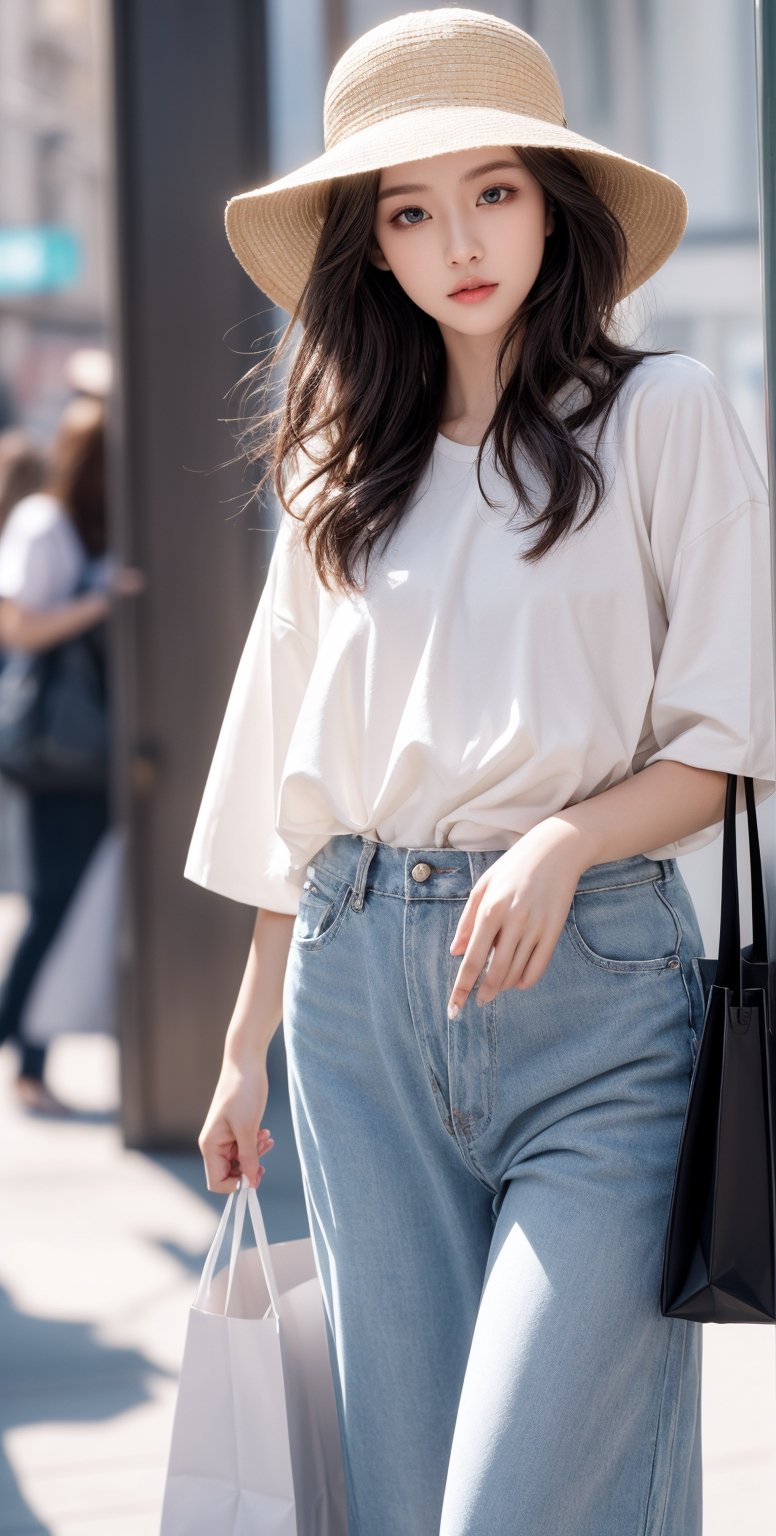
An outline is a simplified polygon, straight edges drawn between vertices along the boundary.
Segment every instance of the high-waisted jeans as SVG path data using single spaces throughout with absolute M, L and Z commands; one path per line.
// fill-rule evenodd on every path
M 590 866 L 581 876 L 551 960 L 535 985 L 503 991 L 480 1007 L 473 990 L 456 1020 L 447 1019 L 447 1001 L 462 959 L 448 951 L 471 887 L 500 852 L 390 846 L 353 834 L 331 837 L 310 864 L 289 950 L 283 1012 L 292 1110 L 310 1227 L 324 1298 L 348 1494 L 349 1536 L 701 1536 L 700 1324 L 663 1318 L 659 1309 L 661 1262 L 675 1160 L 705 999 L 697 964 L 704 945 L 692 899 L 675 859 L 654 860 L 640 854 Z

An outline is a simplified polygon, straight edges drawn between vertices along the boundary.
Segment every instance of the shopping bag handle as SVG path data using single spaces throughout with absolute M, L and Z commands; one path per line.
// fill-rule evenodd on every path
M 230 1257 L 228 1281 L 223 1315 L 227 1316 L 241 1243 L 246 1207 L 249 1213 L 270 1301 L 269 1309 L 278 1321 L 280 1314 L 279 1295 L 266 1230 L 256 1192 L 249 1184 L 246 1176 L 242 1174 L 239 1186 L 228 1196 L 217 1230 L 207 1255 L 194 1302 L 195 1309 L 200 1307 L 209 1293 L 216 1265 L 221 1252 L 227 1227 L 233 1207 L 235 1212 Z
M 728 988 L 733 992 L 735 1006 L 741 1003 L 741 951 L 736 829 L 737 776 L 729 772 L 725 805 L 722 868 L 722 888 L 718 955 L 714 985 Z M 750 863 L 753 936 L 751 959 L 756 962 L 767 962 L 768 957 L 762 864 L 752 776 L 744 776 Z

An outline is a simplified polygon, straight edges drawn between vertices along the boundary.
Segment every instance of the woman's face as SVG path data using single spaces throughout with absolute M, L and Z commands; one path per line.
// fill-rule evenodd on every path
M 476 337 L 502 333 L 533 286 L 542 262 L 545 239 L 555 226 L 539 181 L 520 163 L 519 152 L 510 146 L 455 151 L 382 169 L 373 229 L 377 248 L 370 257 L 381 270 L 390 269 L 410 299 L 445 328 Z M 484 296 L 470 302 L 450 295 L 465 280 L 492 285 Z

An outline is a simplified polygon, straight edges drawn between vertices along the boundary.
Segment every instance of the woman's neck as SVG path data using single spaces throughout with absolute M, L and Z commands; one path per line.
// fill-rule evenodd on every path
M 447 347 L 447 385 L 438 426 L 441 433 L 455 442 L 463 442 L 471 447 L 479 447 L 495 414 L 499 396 L 495 381 L 495 363 L 492 355 L 476 356 L 476 349 L 466 349 L 466 359 L 454 347 Z M 490 341 L 484 336 L 461 336 L 458 332 L 457 341 Z M 593 359 L 587 356 L 581 359 L 582 364 L 589 364 Z

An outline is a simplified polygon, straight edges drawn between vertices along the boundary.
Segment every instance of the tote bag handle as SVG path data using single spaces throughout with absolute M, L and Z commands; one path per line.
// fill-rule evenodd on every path
M 737 775 L 730 773 L 728 777 L 724 819 L 721 910 L 718 955 L 714 985 L 730 989 L 734 995 L 734 1005 L 741 1004 L 741 963 L 740 920 L 736 832 Z M 750 861 L 753 939 L 750 957 L 752 961 L 766 963 L 768 958 L 762 865 L 752 777 L 744 776 Z
M 215 1269 L 221 1251 L 228 1222 L 237 1196 L 231 1247 L 224 1315 L 228 1315 L 229 1306 L 241 1243 L 246 1207 L 249 1213 L 270 1301 L 268 1309 L 278 1322 L 280 1314 L 280 1299 L 263 1218 L 255 1189 L 250 1186 L 246 1177 L 242 1175 L 238 1188 L 229 1195 L 214 1238 L 206 1258 L 193 1306 L 197 1308 L 201 1307 L 210 1290 Z

